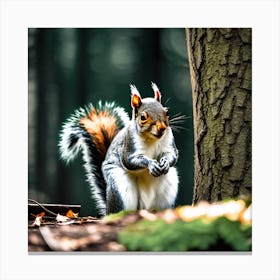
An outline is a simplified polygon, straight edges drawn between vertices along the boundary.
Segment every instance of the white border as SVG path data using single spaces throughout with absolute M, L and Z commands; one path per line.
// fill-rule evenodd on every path
M 1 166 L 0 183 L 1 188 L 0 199 L 1 214 L 0 257 L 0 279 L 156 279 L 280 279 L 279 264 L 279 169 L 279 76 L 279 1 L 273 1 L 172 1 L 24 1 L 10 1 L 0 1 L 1 55 L 1 78 L 0 82 L 1 92 L 0 106 L 1 122 Z M 253 27 L 253 33 L 253 219 L 253 255 L 117 255 L 28 255 L 27 248 L 27 74 L 27 27 L 183 27 Z

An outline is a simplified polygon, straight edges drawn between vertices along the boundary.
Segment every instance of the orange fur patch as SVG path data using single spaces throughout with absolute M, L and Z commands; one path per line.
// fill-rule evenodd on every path
M 136 108 L 140 107 L 141 103 L 141 99 L 140 96 L 139 96 L 136 94 L 134 94 L 131 99 L 131 103 L 132 107 L 136 107 Z
M 109 112 L 105 111 L 97 113 L 94 107 L 91 112 L 85 117 L 79 120 L 84 127 L 90 135 L 93 142 L 98 152 L 100 161 L 104 160 L 107 150 L 115 135 L 117 134 L 118 130 L 115 117 L 109 115 Z

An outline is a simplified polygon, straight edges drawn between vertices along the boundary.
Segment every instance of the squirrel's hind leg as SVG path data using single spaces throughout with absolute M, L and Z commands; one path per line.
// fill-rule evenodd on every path
M 138 193 L 136 184 L 133 178 L 122 168 L 116 167 L 110 168 L 106 167 L 108 168 L 103 168 L 103 173 L 107 184 L 106 195 L 107 214 L 116 213 L 122 210 L 137 210 L 138 202 Z
M 174 207 L 176 198 L 177 197 L 179 180 L 178 178 L 177 171 L 175 167 L 171 167 L 166 175 L 163 175 L 158 178 L 158 185 L 156 189 L 156 194 L 155 205 L 154 205 L 156 209 L 159 209 L 163 210 L 165 209 Z

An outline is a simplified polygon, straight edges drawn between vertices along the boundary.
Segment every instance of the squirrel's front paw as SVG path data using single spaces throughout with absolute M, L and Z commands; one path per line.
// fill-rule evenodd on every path
M 161 175 L 162 173 L 162 169 L 159 164 L 157 160 L 151 160 L 148 166 L 149 171 L 152 176 L 157 177 Z
M 169 162 L 167 159 L 168 158 L 162 157 L 159 164 L 160 165 L 161 171 L 163 174 L 167 174 L 169 170 L 170 167 Z

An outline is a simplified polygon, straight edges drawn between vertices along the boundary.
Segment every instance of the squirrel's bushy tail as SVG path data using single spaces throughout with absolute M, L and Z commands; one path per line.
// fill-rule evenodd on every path
M 113 139 L 120 129 L 121 129 L 129 122 L 129 117 L 122 107 L 116 106 L 114 102 L 102 104 L 100 101 L 95 108 L 92 104 L 75 111 L 73 115 L 70 116 L 64 124 L 60 135 L 59 148 L 61 158 L 68 163 L 74 159 L 80 151 L 82 152 L 87 180 L 91 188 L 92 196 L 96 203 L 96 207 L 100 215 L 106 215 L 106 185 L 102 173 L 101 166 L 106 154 L 108 148 Z

